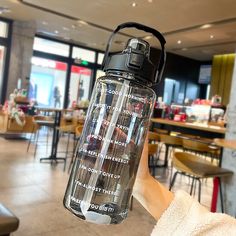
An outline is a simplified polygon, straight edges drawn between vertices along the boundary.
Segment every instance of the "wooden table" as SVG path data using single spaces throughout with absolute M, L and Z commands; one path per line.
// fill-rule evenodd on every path
M 43 112 L 53 112 L 55 113 L 53 127 L 53 131 L 52 144 L 51 153 L 49 157 L 46 157 L 40 158 L 40 162 L 43 161 L 48 161 L 52 164 L 53 163 L 58 163 L 58 161 L 63 161 L 64 163 L 64 169 L 65 171 L 66 158 L 62 157 L 57 157 L 57 151 L 59 139 L 59 130 L 56 128 L 60 126 L 61 116 L 62 109 L 46 108 L 44 108 Z M 42 110 L 41 108 L 40 110 Z
M 223 148 L 227 148 L 231 149 L 236 150 L 236 140 L 220 139 L 214 139 L 214 143 L 218 146 Z
M 159 118 L 152 118 L 151 121 L 155 124 L 159 124 L 164 126 L 168 126 L 166 127 L 170 129 L 169 130 L 173 130 L 173 127 L 176 127 L 180 129 L 178 130 L 195 130 L 195 133 L 199 134 L 199 136 L 203 136 L 198 133 L 201 131 L 205 133 L 209 133 L 214 136 L 215 135 L 220 137 L 224 136 L 225 132 L 226 132 L 226 128 L 218 126 L 214 126 L 212 125 L 195 123 L 183 122 L 179 122 L 167 119 Z

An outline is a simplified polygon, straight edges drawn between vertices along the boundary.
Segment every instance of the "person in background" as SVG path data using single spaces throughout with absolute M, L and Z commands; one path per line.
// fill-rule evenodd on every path
M 158 222 L 152 232 L 151 236 L 165 236 L 172 235 L 170 236 L 205 235 L 213 236 L 220 235 L 236 235 L 236 220 L 228 215 L 219 213 L 211 213 L 197 201 L 193 199 L 190 195 L 183 191 L 178 191 L 174 194 L 169 191 L 154 178 L 150 175 L 148 167 L 148 140 L 146 140 L 139 167 L 133 191 L 133 195 Z
M 54 106 L 55 108 L 58 107 L 60 108 L 61 106 L 61 94 L 60 90 L 58 86 L 55 86 L 53 96 L 54 94 Z

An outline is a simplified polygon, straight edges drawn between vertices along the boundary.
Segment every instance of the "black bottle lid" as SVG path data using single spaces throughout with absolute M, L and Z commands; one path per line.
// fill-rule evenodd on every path
M 112 72 L 129 73 L 133 75 L 138 82 L 144 83 L 148 85 L 155 83 L 155 77 L 156 69 L 152 62 L 151 62 L 149 58 L 150 54 L 150 47 L 147 41 L 137 38 L 131 38 L 127 43 L 126 47 L 121 53 L 117 53 L 109 56 L 106 64 L 104 68 L 104 72 Z

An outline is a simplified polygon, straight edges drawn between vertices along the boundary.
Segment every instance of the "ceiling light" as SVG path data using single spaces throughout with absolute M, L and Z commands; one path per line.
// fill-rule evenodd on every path
M 205 24 L 200 27 L 202 29 L 206 29 L 212 27 L 212 24 Z
M 152 0 L 148 0 L 149 3 L 152 3 L 154 1 Z
M 132 4 L 132 7 L 136 7 L 137 5 L 136 1 L 135 3 L 134 1 Z
M 8 7 L 0 7 L 0 14 L 12 12 L 11 11 Z
M 85 21 L 79 20 L 77 22 L 81 25 L 87 25 L 89 24 Z
M 213 39 L 214 37 L 214 35 L 210 35 L 210 39 Z
M 57 34 L 60 32 L 57 30 L 55 30 L 54 33 Z
M 148 40 L 152 38 L 152 35 L 148 35 L 142 38 L 145 40 Z
M 44 25 L 48 25 L 48 22 L 44 21 L 42 21 L 43 26 Z
M 179 40 L 178 39 L 177 44 L 181 44 L 182 42 L 183 41 Z
M 71 27 L 74 29 L 76 28 L 76 25 L 73 24 Z

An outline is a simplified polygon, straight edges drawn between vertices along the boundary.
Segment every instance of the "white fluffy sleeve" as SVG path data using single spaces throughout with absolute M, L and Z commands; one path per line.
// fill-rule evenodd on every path
M 167 235 L 176 236 L 182 236 L 205 235 L 209 236 L 214 235 L 228 235 L 226 236 L 236 235 L 236 220 L 233 218 L 225 214 L 215 213 L 210 213 L 206 208 L 201 205 L 189 195 L 182 191 L 177 191 L 175 195 L 174 199 L 168 208 L 163 214 L 157 223 L 151 235 L 152 236 L 169 236 Z

